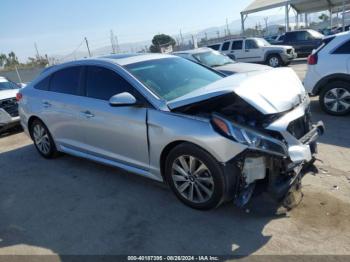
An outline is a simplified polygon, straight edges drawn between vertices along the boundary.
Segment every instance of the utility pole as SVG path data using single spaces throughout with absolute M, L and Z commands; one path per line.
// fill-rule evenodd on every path
M 220 38 L 220 31 L 219 30 L 215 33 L 217 33 L 217 38 Z
M 181 41 L 181 45 L 183 45 L 184 39 L 183 38 L 182 31 L 180 28 L 180 35 Z
M 119 53 L 120 52 L 119 43 L 118 36 L 115 36 L 116 51 L 116 53 Z
M 230 31 L 229 27 L 228 18 L 226 18 L 226 25 L 227 35 L 230 35 L 231 34 Z
M 85 36 L 85 40 L 88 52 L 89 56 L 90 58 L 91 56 L 91 54 L 88 42 L 87 38 Z
M 115 40 L 113 30 L 110 30 L 110 37 L 112 52 L 114 54 L 116 53 L 115 42 L 114 42 Z
M 40 57 L 39 51 L 38 50 L 37 45 L 35 42 L 34 45 L 36 51 L 37 59 L 41 58 Z
M 269 17 L 264 17 L 265 25 L 265 30 L 267 36 L 268 34 L 268 21 Z

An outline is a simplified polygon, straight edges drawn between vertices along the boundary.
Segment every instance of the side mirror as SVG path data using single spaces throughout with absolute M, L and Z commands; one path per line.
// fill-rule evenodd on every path
M 110 98 L 109 103 L 110 105 L 116 107 L 127 106 L 136 105 L 137 103 L 137 101 L 135 97 L 131 94 L 127 92 L 125 92 L 113 96 Z

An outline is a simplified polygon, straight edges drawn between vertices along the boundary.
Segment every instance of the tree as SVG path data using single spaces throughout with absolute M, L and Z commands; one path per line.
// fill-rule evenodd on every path
M 154 53 L 158 53 L 161 52 L 161 46 L 170 46 L 170 44 L 173 48 L 176 44 L 176 42 L 171 36 L 163 34 L 157 34 L 159 35 L 155 35 L 152 40 L 152 44 L 150 47 L 150 52 Z
M 5 65 L 7 58 L 8 57 L 4 54 L 0 54 L 0 67 L 3 67 Z
M 329 20 L 329 16 L 324 13 L 322 13 L 319 17 L 319 19 L 323 21 L 324 22 L 328 21 Z

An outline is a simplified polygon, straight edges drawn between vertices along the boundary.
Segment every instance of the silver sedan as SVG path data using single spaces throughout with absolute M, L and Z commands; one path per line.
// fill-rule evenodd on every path
M 283 200 L 286 205 L 292 206 L 289 196 L 291 191 L 299 191 L 302 176 L 307 172 L 305 167 L 312 162 L 316 149 L 316 141 L 323 130 L 322 122 L 314 126 L 310 121 L 309 98 L 297 77 L 289 68 L 236 74 L 229 77 L 200 65 L 179 57 L 156 54 L 138 55 L 119 55 L 71 62 L 47 69 L 37 79 L 21 90 L 18 96 L 21 124 L 33 141 L 39 153 L 46 158 L 56 157 L 61 152 L 111 165 L 156 180 L 166 182 L 183 203 L 195 209 L 212 209 L 227 201 L 232 201 L 239 206 L 245 205 L 249 200 L 258 181 L 267 181 L 266 190 L 278 200 Z

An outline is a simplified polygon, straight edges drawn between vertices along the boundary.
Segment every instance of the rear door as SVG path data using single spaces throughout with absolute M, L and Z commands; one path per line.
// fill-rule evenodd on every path
M 84 137 L 81 131 L 81 123 L 79 115 L 82 109 L 80 105 L 80 100 L 82 93 L 82 79 L 83 67 L 79 66 L 74 66 L 57 71 L 37 85 L 37 89 L 41 89 L 37 106 L 41 108 L 40 116 L 48 127 L 56 142 L 61 146 L 80 149 L 84 147 Z
M 260 49 L 256 41 L 257 40 L 252 39 L 247 39 L 246 41 L 245 39 L 245 44 L 244 53 L 245 53 L 243 62 L 261 62 L 263 59 L 263 51 L 261 47 Z
M 240 61 L 243 59 L 244 59 L 243 44 L 243 40 L 235 40 L 233 41 L 232 41 L 230 54 L 235 60 Z
M 85 98 L 80 102 L 83 109 L 81 112 L 82 124 L 81 129 L 86 138 L 87 150 L 89 154 L 99 157 L 146 170 L 149 169 L 149 162 L 147 132 L 146 120 L 147 110 L 147 106 L 130 106 L 112 107 L 109 103 L 109 99 L 113 96 L 120 93 L 128 92 L 134 95 L 138 101 L 144 102 L 143 98 L 129 83 L 113 70 L 102 66 L 86 66 L 86 83 Z

